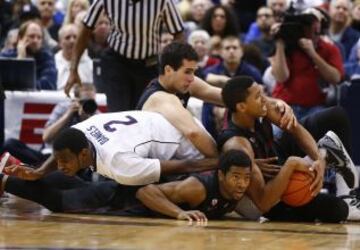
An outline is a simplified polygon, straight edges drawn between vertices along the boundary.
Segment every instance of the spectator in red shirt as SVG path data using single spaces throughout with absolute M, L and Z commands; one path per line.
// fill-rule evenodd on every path
M 344 75 L 343 63 L 340 52 L 336 45 L 325 41 L 320 36 L 320 23 L 322 16 L 320 11 L 316 16 L 313 12 L 311 16 L 311 25 L 305 27 L 304 31 L 305 37 L 298 40 L 297 46 L 289 51 L 286 47 L 286 43 L 281 39 L 277 39 L 276 44 L 276 52 L 272 61 L 272 72 L 277 82 L 272 96 L 281 99 L 285 101 L 292 106 L 297 117 L 299 119 L 324 107 L 325 101 L 325 95 L 322 90 L 322 86 L 331 84 L 335 85 L 339 83 Z

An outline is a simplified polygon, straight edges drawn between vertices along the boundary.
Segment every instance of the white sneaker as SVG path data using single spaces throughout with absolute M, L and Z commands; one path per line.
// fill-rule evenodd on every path
M 344 179 L 349 188 L 355 188 L 359 186 L 359 179 L 358 172 L 354 164 L 345 148 L 342 143 L 339 137 L 332 131 L 328 131 L 325 136 L 318 141 L 318 147 L 326 149 L 327 153 L 326 159 L 327 163 L 327 167 L 334 168 L 336 172 L 340 174 Z
M 350 195 L 341 197 L 348 205 L 349 209 L 347 220 L 352 221 L 360 221 L 360 200 L 355 197 L 357 196 L 353 196 Z

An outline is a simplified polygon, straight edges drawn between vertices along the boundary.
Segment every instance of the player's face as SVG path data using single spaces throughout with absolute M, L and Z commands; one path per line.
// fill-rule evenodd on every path
M 256 83 L 254 83 L 248 90 L 249 94 L 245 102 L 245 112 L 249 115 L 253 116 L 254 117 L 261 117 L 266 116 L 267 112 L 267 110 L 263 88 L 263 86 Z
M 240 200 L 243 196 L 247 189 L 250 183 L 251 175 L 251 168 L 249 167 L 244 167 L 232 166 L 229 170 L 225 175 L 223 179 L 223 186 L 225 190 L 224 190 L 227 194 L 229 196 L 234 200 Z
M 197 68 L 197 62 L 195 61 L 191 61 L 184 59 L 181 67 L 177 70 L 173 72 L 172 78 L 174 86 L 176 92 L 185 93 L 189 91 L 190 86 L 194 80 L 194 74 Z
M 56 160 L 58 169 L 64 173 L 65 175 L 74 176 L 81 168 L 81 160 L 79 156 L 73 153 L 68 149 L 64 149 L 59 151 L 54 151 L 54 156 Z

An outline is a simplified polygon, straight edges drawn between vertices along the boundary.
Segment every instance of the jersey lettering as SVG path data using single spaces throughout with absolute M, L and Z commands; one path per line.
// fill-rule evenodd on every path
M 137 123 L 137 120 L 131 116 L 127 115 L 126 118 L 129 120 L 125 121 L 117 120 L 113 120 L 108 122 L 103 126 L 106 131 L 111 132 L 115 132 L 117 129 L 113 127 L 110 126 L 119 124 L 124 125 L 131 125 Z

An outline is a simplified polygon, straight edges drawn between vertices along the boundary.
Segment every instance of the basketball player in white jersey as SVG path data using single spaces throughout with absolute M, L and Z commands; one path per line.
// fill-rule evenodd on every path
M 205 159 L 197 149 L 173 126 L 161 115 L 157 113 L 138 111 L 98 114 L 64 131 L 53 141 L 54 153 L 40 168 L 35 170 L 22 166 L 13 166 L 6 168 L 6 172 L 24 179 L 33 180 L 38 179 L 57 168 L 67 175 L 74 176 L 79 170 L 90 167 L 100 174 L 124 185 L 143 185 L 160 181 L 160 176 L 202 171 L 216 168 L 218 159 Z

